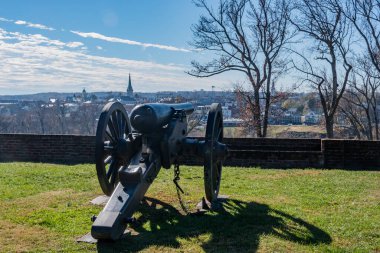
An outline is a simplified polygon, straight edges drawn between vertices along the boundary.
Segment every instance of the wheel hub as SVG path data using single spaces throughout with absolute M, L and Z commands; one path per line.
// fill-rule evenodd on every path
M 118 159 L 122 160 L 126 158 L 129 150 L 129 143 L 126 139 L 122 138 L 121 138 L 117 140 L 117 143 L 115 149 L 115 155 Z

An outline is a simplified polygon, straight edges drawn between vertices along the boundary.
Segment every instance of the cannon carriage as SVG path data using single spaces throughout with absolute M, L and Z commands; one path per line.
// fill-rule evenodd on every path
M 193 155 L 203 158 L 204 164 L 204 174 L 205 196 L 208 202 L 212 203 L 217 200 L 221 179 L 222 163 L 227 153 L 227 147 L 223 143 L 223 120 L 221 106 L 216 103 L 212 104 L 208 116 L 205 138 L 201 140 L 188 137 L 187 118 L 194 110 L 193 106 L 189 103 L 175 104 L 161 104 L 155 103 L 138 105 L 132 111 L 129 118 L 121 102 L 111 102 L 104 107 L 99 118 L 96 136 L 96 167 L 98 179 L 103 192 L 110 197 L 105 207 L 94 220 L 91 231 L 92 236 L 97 239 L 106 239 L 117 240 L 123 233 L 134 212 L 161 168 L 170 169 L 173 165 L 178 168 L 180 159 L 184 155 Z

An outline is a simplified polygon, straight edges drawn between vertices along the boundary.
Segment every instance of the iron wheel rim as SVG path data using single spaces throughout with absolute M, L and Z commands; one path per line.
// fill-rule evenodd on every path
M 218 102 L 211 105 L 211 107 L 208 116 L 205 138 L 206 152 L 204 162 L 204 179 L 206 199 L 210 202 L 216 201 L 218 196 L 220 187 L 222 172 L 222 161 L 217 159 L 214 155 L 214 151 L 213 150 L 217 143 L 218 142 L 223 143 L 223 119 L 221 106 Z
M 98 180 L 102 190 L 107 196 L 110 196 L 114 190 L 118 182 L 118 171 L 121 166 L 126 165 L 130 161 L 126 161 L 116 155 L 117 145 L 118 141 L 122 139 L 126 139 L 129 133 L 131 133 L 131 128 L 128 116 L 124 107 L 120 102 L 110 102 L 104 106 L 99 118 L 96 133 L 96 142 L 95 155 Z

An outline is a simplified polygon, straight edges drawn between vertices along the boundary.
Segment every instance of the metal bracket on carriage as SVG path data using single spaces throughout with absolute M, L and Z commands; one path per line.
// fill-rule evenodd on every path
M 225 202 L 229 197 L 226 195 L 218 195 L 217 199 L 216 201 L 210 202 L 204 197 L 202 197 L 202 199 L 196 206 L 196 212 L 192 213 L 195 215 L 202 215 L 208 212 L 213 211 L 219 211 L 222 207 L 223 202 Z
M 125 166 L 124 166 L 119 169 L 119 178 L 120 182 L 124 187 L 133 186 L 139 183 L 143 180 L 143 169 L 141 166 L 137 165 L 131 165 L 127 167 Z

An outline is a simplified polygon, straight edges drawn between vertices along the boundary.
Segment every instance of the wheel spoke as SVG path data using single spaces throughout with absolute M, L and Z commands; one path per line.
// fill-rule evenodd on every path
M 112 156 L 108 156 L 104 161 L 105 164 L 107 164 L 111 162 L 112 162 Z
M 106 174 L 107 179 L 109 180 L 111 176 L 112 175 L 114 174 L 114 170 L 115 166 L 114 167 L 115 162 L 113 159 L 109 167 L 109 169 Z
M 115 143 L 116 141 L 112 135 L 108 130 L 105 130 L 106 137 L 108 138 L 110 142 Z
M 107 180 L 110 180 L 110 178 L 113 172 L 113 167 L 110 167 L 108 171 L 107 172 L 106 176 Z
M 107 123 L 108 127 L 110 131 L 110 136 L 114 139 L 112 140 L 116 140 L 118 136 L 115 128 L 113 123 L 111 119 L 109 119 L 109 121 Z
M 115 130 L 116 135 L 115 136 L 117 139 L 120 138 L 120 134 L 118 120 L 118 111 L 114 111 L 111 116 L 112 120 L 112 124 Z
M 115 111 L 114 113 L 114 117 L 115 121 L 114 120 L 115 127 L 117 130 L 117 134 L 118 138 L 121 138 L 121 134 L 120 121 L 121 120 L 120 117 L 120 113 L 119 111 Z
M 114 150 L 114 147 L 110 146 L 105 146 L 104 149 L 105 152 L 110 152 Z
M 120 111 L 119 113 L 119 117 L 118 121 L 119 125 L 119 138 L 124 138 L 124 134 L 125 128 L 123 127 L 124 125 L 124 116 Z
M 111 177 L 110 184 L 113 185 L 115 184 L 117 173 L 117 164 L 118 163 L 114 162 L 112 168 L 113 166 L 113 171 L 112 169 L 113 173 L 112 172 Z
M 123 114 L 123 119 L 122 130 L 122 134 L 123 134 L 122 138 L 126 138 L 128 134 L 126 131 L 127 131 L 127 121 L 125 117 L 124 116 Z
M 124 124 L 125 120 L 125 116 L 121 113 L 120 114 L 120 125 L 119 129 L 120 129 L 121 138 L 126 138 L 124 137 L 125 129 L 125 122 Z

